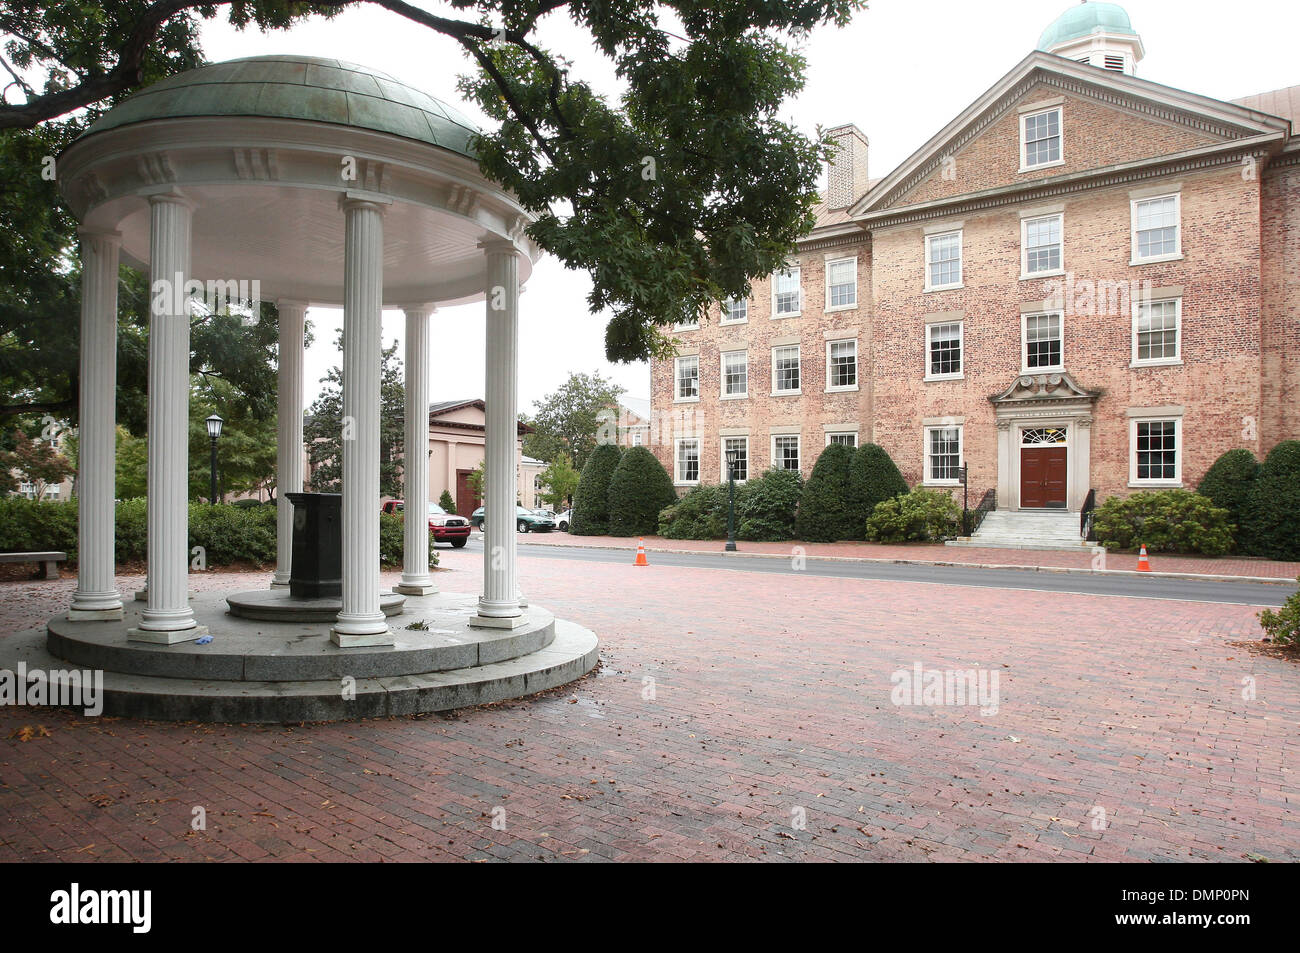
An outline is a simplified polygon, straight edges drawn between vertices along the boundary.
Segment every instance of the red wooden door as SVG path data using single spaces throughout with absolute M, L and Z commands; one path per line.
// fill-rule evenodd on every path
M 1067 449 L 1063 447 L 1022 447 L 1020 506 L 1024 508 L 1062 508 L 1066 507 L 1067 485 Z
M 457 473 L 457 485 L 455 497 L 456 506 L 458 514 L 469 518 L 482 502 L 475 494 L 469 479 L 472 470 L 459 469 Z

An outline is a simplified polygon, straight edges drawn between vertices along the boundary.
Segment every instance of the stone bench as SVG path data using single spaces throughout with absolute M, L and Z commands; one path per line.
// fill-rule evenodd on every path
M 47 552 L 28 552 L 0 553 L 0 563 L 39 563 L 41 567 L 35 578 L 48 579 L 59 579 L 59 570 L 58 563 L 67 560 L 66 552 L 54 551 Z

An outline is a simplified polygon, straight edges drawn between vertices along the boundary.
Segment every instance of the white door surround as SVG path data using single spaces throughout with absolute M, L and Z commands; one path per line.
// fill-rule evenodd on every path
M 999 510 L 1021 511 L 1021 449 L 1024 445 L 1024 431 L 1041 428 L 1059 428 L 1064 430 L 1068 461 L 1066 511 L 1079 512 L 1090 488 L 1090 444 L 1093 410 L 1098 393 L 1083 390 L 1066 372 L 1020 376 L 1001 394 L 990 399 L 994 405 L 998 432 L 998 472 L 997 497 Z

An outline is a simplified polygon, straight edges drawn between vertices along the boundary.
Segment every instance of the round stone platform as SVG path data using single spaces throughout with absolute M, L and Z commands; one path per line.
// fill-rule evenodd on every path
M 127 630 L 138 624 L 140 609 L 129 605 L 124 621 L 70 622 L 63 616 L 50 619 L 45 631 L 31 630 L 0 640 L 0 668 L 15 670 L 20 661 L 32 672 L 78 668 L 104 671 L 104 714 L 171 720 L 258 722 L 326 721 L 437 711 L 528 695 L 564 684 L 591 670 L 598 660 L 596 635 L 533 605 L 525 609 L 524 624 L 512 629 L 473 629 L 467 624 L 477 605 L 476 597 L 456 594 L 406 597 L 405 610 L 390 619 L 395 645 L 340 648 L 330 640 L 328 623 L 261 621 L 229 615 L 223 593 L 200 593 L 191 600 L 197 622 L 208 627 L 214 641 L 204 645 L 189 642 L 167 645 L 126 641 Z
M 342 597 L 294 598 L 287 589 L 261 589 L 231 594 L 225 598 L 230 614 L 247 619 L 292 622 L 334 622 L 342 607 Z M 402 612 L 406 596 L 391 592 L 380 592 L 380 607 L 386 616 L 395 616 Z

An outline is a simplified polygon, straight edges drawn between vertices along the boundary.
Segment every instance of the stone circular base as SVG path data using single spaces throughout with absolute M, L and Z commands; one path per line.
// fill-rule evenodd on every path
M 254 620 L 291 622 L 335 622 L 342 606 L 341 597 L 295 598 L 286 589 L 263 589 L 236 593 L 226 597 L 229 612 L 233 615 Z M 396 593 L 380 593 L 380 607 L 386 616 L 395 616 L 402 612 L 406 597 Z
M 343 720 L 439 711 L 529 695 L 562 685 L 590 671 L 598 661 L 597 638 L 587 629 L 558 619 L 537 605 L 526 609 L 522 625 L 512 629 L 473 628 L 468 622 L 478 606 L 475 596 L 442 593 L 407 599 L 403 612 L 389 620 L 396 638 L 394 645 L 341 648 L 329 641 L 330 623 L 270 622 L 230 616 L 221 593 L 200 593 L 191 601 L 197 621 L 211 629 L 212 641 L 202 646 L 193 641 L 173 645 L 127 642 L 127 629 L 138 624 L 140 609 L 132 604 L 123 620 L 70 622 L 62 616 L 50 620 L 45 631 L 30 630 L 0 640 L 0 669 L 38 671 L 99 670 L 103 672 L 103 714 L 169 720 L 280 723 Z

